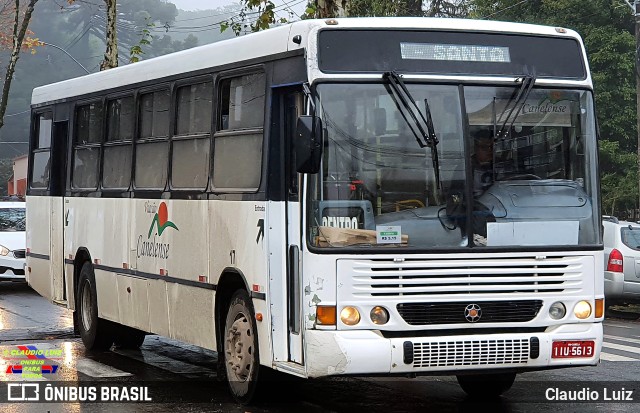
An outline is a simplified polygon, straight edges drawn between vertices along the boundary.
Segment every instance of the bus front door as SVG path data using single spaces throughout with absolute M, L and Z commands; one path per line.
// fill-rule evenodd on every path
M 293 92 L 285 95 L 284 102 L 285 159 L 285 177 L 287 232 L 287 275 L 289 350 L 289 360 L 299 364 L 304 364 L 302 316 L 302 305 L 301 242 L 300 224 L 301 220 L 300 183 L 299 175 L 295 169 L 295 162 L 292 141 L 294 137 L 298 116 L 303 113 L 303 95 L 299 92 Z
M 272 88 L 273 95 L 271 116 L 273 120 L 269 148 L 270 167 L 269 194 L 270 201 L 267 218 L 268 226 L 269 270 L 271 274 L 269 283 L 270 287 L 273 313 L 272 337 L 273 341 L 273 357 L 275 362 L 286 362 L 304 365 L 302 309 L 301 298 L 302 291 L 301 256 L 301 212 L 299 179 L 292 160 L 293 154 L 292 143 L 294 138 L 297 119 L 303 110 L 303 97 L 300 86 L 287 86 Z
M 56 119 L 53 124 L 50 187 L 51 200 L 50 239 L 50 260 L 52 280 L 52 301 L 62 305 L 67 305 L 67 296 L 65 274 L 64 253 L 63 249 L 64 243 L 64 235 L 66 231 L 66 205 L 64 199 L 66 184 L 66 165 L 68 134 L 68 123 L 66 110 L 59 114 L 56 110 L 56 117 L 61 116 L 61 120 Z

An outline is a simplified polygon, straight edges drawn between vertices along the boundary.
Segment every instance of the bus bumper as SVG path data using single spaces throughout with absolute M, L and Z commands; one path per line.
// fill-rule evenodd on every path
M 570 366 L 596 365 L 599 361 L 603 337 L 603 328 L 601 322 L 562 325 L 551 327 L 540 333 L 483 334 L 451 336 L 386 338 L 378 331 L 355 330 L 349 331 L 307 330 L 305 337 L 307 345 L 306 358 L 307 376 L 318 377 L 331 375 L 404 374 L 412 373 L 449 372 L 492 370 L 504 368 L 526 370 Z M 593 340 L 595 344 L 591 357 L 552 358 L 552 342 L 557 341 L 578 341 Z

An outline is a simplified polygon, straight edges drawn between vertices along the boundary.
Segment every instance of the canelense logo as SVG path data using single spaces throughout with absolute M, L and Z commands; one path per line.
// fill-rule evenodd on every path
M 153 232 L 154 226 L 157 226 L 158 231 L 158 235 L 162 235 L 164 230 L 169 227 L 179 230 L 177 226 L 172 222 L 168 220 L 168 212 L 167 207 L 165 202 L 161 202 L 158 208 L 158 210 L 153 219 L 148 234 L 148 238 L 150 238 Z

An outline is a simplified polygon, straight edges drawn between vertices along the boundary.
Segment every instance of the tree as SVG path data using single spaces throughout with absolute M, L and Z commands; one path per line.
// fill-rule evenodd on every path
M 286 23 L 288 19 L 284 18 L 278 19 L 276 15 L 276 5 L 270 0 L 241 0 L 242 8 L 237 15 L 227 20 L 223 20 L 220 24 L 220 30 L 223 32 L 230 28 L 237 36 L 245 32 L 255 32 L 267 29 L 277 23 Z M 249 20 L 247 16 L 256 16 L 255 20 Z
M 117 43 L 116 20 L 117 15 L 116 10 L 116 0 L 104 0 L 107 8 L 106 38 L 106 49 L 103 60 L 100 66 L 100 70 L 105 70 L 117 67 L 118 65 L 118 52 Z
M 449 1 L 445 0 L 431 0 L 428 5 L 425 15 L 431 17 L 467 17 L 469 12 L 468 7 L 468 1 L 464 0 L 453 0 Z
M 636 76 L 634 22 L 633 16 L 624 2 L 612 2 L 608 0 L 594 0 L 587 2 L 580 0 L 533 0 L 524 2 L 516 0 L 469 0 L 472 16 L 509 21 L 544 24 L 574 29 L 582 36 L 588 56 L 594 85 L 600 131 L 600 161 L 603 210 L 612 215 L 626 215 L 637 208 L 638 183 L 636 118 Z
M 0 196 L 8 195 L 7 190 L 7 185 L 9 180 L 13 175 L 13 160 L 9 159 L 0 159 Z
M 28 4 L 24 8 L 20 6 L 20 0 L 15 0 L 12 8 L 9 1 L 5 0 L 0 7 L 0 14 L 5 16 L 9 15 L 13 16 L 13 24 L 9 26 L 2 25 L 3 28 L 12 27 L 10 34 L 11 41 L 8 42 L 9 34 L 3 36 L 7 45 L 10 45 L 11 52 L 0 97 L 0 129 L 4 124 L 4 118 L 11 85 L 15 70 L 21 51 L 25 48 L 35 47 L 37 39 L 31 39 L 27 38 L 26 44 L 24 39 L 27 35 L 28 28 L 35 5 L 38 0 L 29 0 Z M 0 20 L 5 20 L 5 18 L 0 18 Z M 22 14 L 22 21 L 20 18 Z
M 638 197 L 638 185 L 636 157 L 634 153 L 626 152 L 620 150 L 618 142 L 614 142 L 603 140 L 600 143 L 600 163 L 602 171 L 601 178 L 601 186 L 603 194 L 602 201 L 602 209 L 605 214 L 626 217 L 634 215 L 631 211 L 635 210 Z
M 40 39 L 63 48 L 92 72 L 97 71 L 105 53 L 106 19 L 103 2 L 76 1 L 70 4 L 65 0 L 52 1 L 39 1 L 33 13 L 29 27 Z M 83 75 L 85 71 L 66 54 L 52 46 L 35 47 L 36 53 L 21 53 L 20 62 L 14 74 L 6 109 L 5 122 L 0 132 L 0 141 L 28 141 L 30 115 L 29 108 L 33 88 Z M 174 36 L 168 36 L 164 26 L 168 22 L 170 34 L 178 12 L 175 6 L 162 0 L 118 0 L 118 20 L 117 24 L 119 65 L 127 64 L 131 45 L 138 43 L 141 37 L 141 28 L 145 27 L 147 21 L 156 24 L 151 30 L 153 37 L 150 45 L 141 45 L 144 52 L 139 58 L 145 59 L 197 46 L 201 31 L 195 36 L 187 32 L 183 34 L 178 26 Z M 21 156 L 29 146 L 22 144 L 0 144 L 0 158 Z M 0 51 L 0 60 L 7 65 L 10 50 Z M 212 12 L 191 12 L 187 18 L 206 16 Z M 229 7 L 219 11 L 236 15 L 238 8 Z M 188 21 L 180 25 L 201 25 L 201 21 Z M 0 22 L 0 31 L 11 31 L 4 22 Z M 218 34 L 216 30 L 212 30 L 214 39 L 230 36 Z M 24 44 L 33 36 L 27 31 Z M 4 71 L 3 67 L 0 83 L 1 90 Z M 20 2 L 25 8 L 26 0 Z
M 423 0 L 319 0 L 309 2 L 306 11 L 300 18 L 327 18 L 350 17 L 379 16 L 420 16 L 443 17 L 465 17 L 468 13 L 468 0 L 431 0 L 426 3 L 427 9 L 423 9 Z M 277 19 L 275 5 L 271 0 L 241 0 L 242 10 L 238 15 L 223 22 L 221 26 L 221 31 L 231 28 L 237 36 L 245 32 L 254 32 L 266 29 L 277 23 L 287 23 L 290 19 L 284 18 Z M 255 21 L 251 19 L 255 16 Z

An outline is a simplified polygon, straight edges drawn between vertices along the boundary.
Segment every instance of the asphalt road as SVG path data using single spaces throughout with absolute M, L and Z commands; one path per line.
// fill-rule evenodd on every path
M 468 398 L 452 376 L 439 376 L 411 378 L 332 378 L 316 380 L 294 380 L 274 383 L 261 402 L 249 407 L 238 406 L 228 395 L 225 384 L 216 379 L 217 353 L 158 336 L 148 335 L 140 351 L 114 349 L 101 353 L 87 353 L 79 339 L 73 335 L 71 314 L 66 310 L 51 304 L 23 284 L 0 283 L 0 400 L 6 400 L 6 386 L 22 380 L 29 384 L 37 383 L 43 395 L 48 383 L 63 395 L 65 385 L 82 386 L 85 392 L 75 396 L 88 398 L 93 387 L 98 401 L 41 403 L 0 402 L 0 412 L 173 412 L 401 412 L 465 412 L 469 411 L 540 412 L 640 412 L 640 321 L 636 312 L 617 312 L 605 321 L 605 345 L 600 366 L 525 373 L 519 376 L 511 390 L 498 399 L 488 402 Z M 21 358 L 14 352 L 22 348 L 37 349 L 48 354 L 45 363 L 56 371 L 45 374 L 38 380 L 24 378 L 28 371 L 15 372 Z M 148 402 L 101 403 L 100 392 L 115 384 L 125 385 L 129 390 L 127 397 L 132 398 L 133 388 L 146 387 Z M 580 391 L 593 397 L 586 402 L 547 401 L 569 391 Z M 626 398 L 630 391 L 634 401 L 603 401 L 604 397 Z

